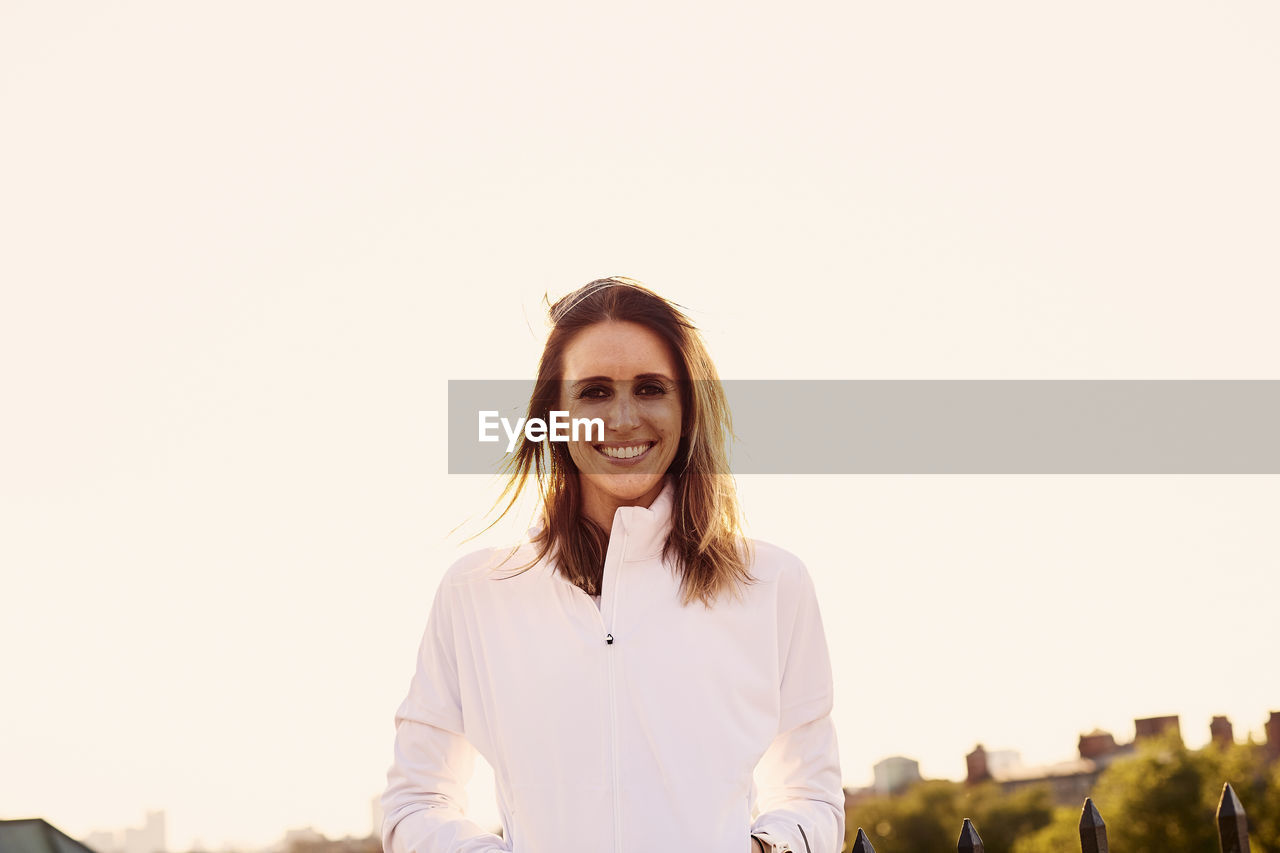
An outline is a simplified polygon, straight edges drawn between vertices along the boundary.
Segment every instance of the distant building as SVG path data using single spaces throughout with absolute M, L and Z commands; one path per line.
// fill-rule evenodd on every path
M 918 761 L 904 757 L 895 756 L 886 758 L 874 765 L 872 789 L 876 795 L 887 796 L 899 794 L 917 782 L 921 781 Z
M 325 835 L 311 827 L 306 827 L 295 829 L 287 830 L 281 840 L 271 849 L 279 851 L 288 851 L 295 848 L 310 845 L 319 845 L 328 841 Z
M 1226 716 L 1214 716 L 1210 722 L 1211 741 L 1220 746 L 1231 746 L 1234 742 L 1234 734 L 1232 725 Z
M 1111 733 L 1096 729 L 1078 737 L 1078 758 L 1052 764 L 1024 767 L 1019 761 L 993 760 L 994 755 L 1007 755 L 1008 751 L 988 753 L 980 744 L 966 757 L 967 773 L 966 782 L 971 784 L 989 780 L 999 783 L 1004 791 L 1009 792 L 1036 785 L 1047 785 L 1055 805 L 1077 805 L 1090 795 L 1101 773 L 1116 759 L 1133 754 L 1138 742 L 1173 731 L 1181 741 L 1179 719 L 1176 715 L 1135 719 L 1135 740 L 1125 744 L 1118 744 Z
M 128 828 L 124 830 L 123 853 L 165 853 L 167 849 L 166 816 L 163 810 L 146 812 L 144 827 L 140 828 Z
M 371 803 L 371 837 L 381 838 L 381 827 L 383 820 L 384 813 L 381 804 L 381 794 L 372 798 Z
M 1004 749 L 1000 750 L 986 750 L 986 757 L 988 769 L 991 774 L 997 776 L 1008 773 L 1022 766 L 1021 754 L 1017 750 Z
M 992 777 L 1007 794 L 1034 785 L 1047 785 L 1054 804 L 1063 805 L 1077 805 L 1090 795 L 1097 780 L 1105 766 L 1101 761 L 1081 758 L 1048 765 L 1010 767 Z
M 993 779 L 988 763 L 986 750 L 980 742 L 973 751 L 966 755 L 966 784 L 978 784 Z
M 112 853 L 119 850 L 121 846 L 117 839 L 118 834 L 110 831 L 94 831 L 82 839 L 82 842 L 89 847 L 101 853 Z
M 1280 712 L 1272 711 L 1265 725 L 1266 742 L 1265 755 L 1268 762 L 1280 761 Z
M 1181 742 L 1179 719 L 1177 715 L 1154 717 L 1135 720 L 1135 743 L 1151 738 L 1160 736 L 1173 731 L 1180 744 Z
M 144 826 L 137 828 L 128 828 L 118 831 L 94 831 L 83 839 L 83 844 L 99 853 L 167 853 L 167 829 L 166 816 L 163 809 L 145 812 Z
M 980 743 L 966 756 L 966 785 L 994 781 L 1007 793 L 1036 785 L 1047 786 L 1056 805 L 1078 806 L 1092 791 L 1103 771 L 1116 760 L 1133 755 L 1142 741 L 1170 735 L 1181 744 L 1180 720 L 1177 714 L 1134 719 L 1134 740 L 1119 744 L 1111 733 L 1098 729 L 1079 735 L 1078 757 L 1063 762 L 1033 766 L 1022 766 L 1020 754 L 1013 750 L 988 750 Z M 867 799 L 899 793 L 921 780 L 917 761 L 894 755 L 878 763 L 873 767 L 874 781 L 870 787 L 844 789 L 846 811 Z M 1266 742 L 1259 746 L 1264 760 L 1269 763 L 1280 762 L 1280 711 L 1272 711 L 1264 727 Z M 1212 743 L 1228 747 L 1235 742 L 1232 724 L 1225 716 L 1214 716 L 1209 726 Z
M 380 838 L 369 836 L 358 838 L 349 835 L 341 839 L 329 839 L 311 827 L 287 831 L 282 840 L 270 849 L 282 853 L 383 853 Z
M 1094 759 L 1113 754 L 1120 748 L 1111 733 L 1099 729 L 1095 729 L 1088 733 L 1080 734 L 1078 742 L 1078 753 L 1081 758 L 1088 759 Z

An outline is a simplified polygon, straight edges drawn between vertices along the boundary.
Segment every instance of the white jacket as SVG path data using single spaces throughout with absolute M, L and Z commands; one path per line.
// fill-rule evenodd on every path
M 831 667 L 814 588 L 804 564 L 784 550 L 756 541 L 752 574 L 759 579 L 737 599 L 725 596 L 709 611 L 698 601 L 681 606 L 678 579 L 660 556 L 670 527 L 673 490 L 669 484 L 650 508 L 624 507 L 616 511 L 606 556 L 600 606 L 543 561 L 521 575 L 492 570 L 508 550 L 486 550 L 462 558 L 448 570 L 436 594 L 407 696 L 396 712 L 394 756 L 382 802 L 384 853 L 652 853 L 749 853 L 751 833 L 796 853 L 839 853 L 844 841 L 844 803 L 832 709 Z M 465 817 L 465 785 L 471 774 L 475 749 L 494 767 L 504 838 L 488 832 Z M 532 554 L 525 545 L 509 566 L 525 566 Z

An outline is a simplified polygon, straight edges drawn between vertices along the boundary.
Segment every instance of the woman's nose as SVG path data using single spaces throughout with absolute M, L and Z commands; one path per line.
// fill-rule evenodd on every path
M 629 393 L 619 393 L 614 397 L 609 426 L 617 430 L 625 430 L 633 428 L 639 425 L 639 413 L 637 405 Z

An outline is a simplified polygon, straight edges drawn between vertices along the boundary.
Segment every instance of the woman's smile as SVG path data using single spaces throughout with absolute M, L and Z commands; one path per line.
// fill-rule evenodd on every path
M 648 455 L 649 450 L 658 443 L 654 441 L 643 441 L 645 442 L 606 443 L 593 445 L 596 450 L 611 461 L 620 465 L 630 465 L 637 464 Z

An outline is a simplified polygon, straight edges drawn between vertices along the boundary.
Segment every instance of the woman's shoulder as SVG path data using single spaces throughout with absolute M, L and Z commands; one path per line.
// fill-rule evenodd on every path
M 751 540 L 756 555 L 752 565 L 753 576 L 771 586 L 773 599 L 780 612 L 798 613 L 816 607 L 818 595 L 811 573 L 803 560 L 792 552 L 771 543 Z
M 537 558 L 536 550 L 531 543 L 524 542 L 513 545 L 488 547 L 474 550 L 459 557 L 446 569 L 440 584 L 447 586 L 465 586 L 481 580 L 512 574 L 535 563 Z
M 756 539 L 747 539 L 751 559 L 751 572 L 758 580 L 770 582 L 808 578 L 808 571 L 803 560 L 793 552 L 770 542 Z

